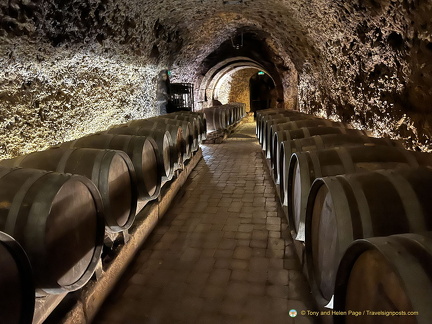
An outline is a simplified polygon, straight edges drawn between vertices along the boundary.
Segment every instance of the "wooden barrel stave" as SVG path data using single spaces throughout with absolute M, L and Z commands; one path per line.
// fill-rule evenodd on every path
M 293 111 L 289 110 L 287 111 L 278 111 L 271 114 L 262 115 L 258 115 L 257 118 L 257 134 L 258 140 L 261 145 L 263 144 L 264 137 L 267 121 L 270 121 L 274 119 L 274 118 L 289 117 L 301 116 L 306 118 L 310 116 L 310 117 L 314 117 L 311 115 L 305 114 L 297 111 Z
M 330 127 L 323 126 L 319 127 L 304 127 L 294 130 L 284 130 L 276 132 L 276 134 L 280 134 L 280 140 L 277 139 L 279 149 L 279 153 L 275 153 L 278 157 L 279 165 L 277 169 L 279 180 L 281 199 L 284 206 L 288 205 L 287 197 L 288 185 L 288 173 L 290 160 L 292 152 L 290 146 L 285 148 L 286 145 L 290 145 L 291 140 L 306 138 L 317 135 L 338 134 L 344 134 L 358 136 L 365 136 L 366 132 L 359 130 L 349 129 L 341 127 Z
M 369 144 L 374 145 L 393 146 L 403 148 L 402 144 L 399 142 L 384 138 L 377 138 L 364 136 L 362 132 L 350 132 L 352 135 L 346 133 L 334 134 L 329 134 L 307 137 L 283 142 L 283 149 L 276 150 L 275 154 L 276 156 L 275 160 L 274 177 L 277 181 L 277 183 L 280 183 L 280 167 L 286 165 L 290 158 L 292 153 L 306 151 L 323 149 L 342 146 L 360 146 Z M 279 151 L 283 150 L 283 156 L 279 156 Z M 335 128 L 338 129 L 343 130 L 343 128 Z M 284 187 L 283 190 L 287 187 Z
M 290 115 L 280 118 L 269 120 L 264 123 L 262 133 L 263 131 L 262 148 L 266 153 L 266 158 L 271 158 L 272 143 L 274 134 L 274 132 L 278 130 L 283 130 L 287 128 L 288 123 L 294 122 L 298 122 L 308 120 L 321 120 L 316 117 L 310 115 L 302 114 L 296 114 L 294 115 Z M 291 128 L 296 124 L 289 124 Z
M 277 125 L 277 130 L 292 130 L 299 129 L 305 127 L 309 128 L 310 127 L 321 127 L 325 126 L 329 127 L 350 128 L 345 123 L 335 122 L 327 120 L 315 119 L 308 118 L 306 119 L 302 119 L 288 122 Z M 270 158 L 271 142 L 274 138 L 270 138 L 270 135 L 267 131 L 267 137 L 266 135 L 263 144 L 263 148 L 266 153 L 266 157 Z M 268 142 L 268 145 L 265 143 L 264 142 Z
M 143 119 L 145 120 L 135 120 L 128 123 L 127 126 L 133 129 L 129 132 L 139 136 L 150 136 L 156 132 L 168 131 L 170 135 L 171 139 L 171 143 L 170 152 L 173 170 L 181 169 L 183 165 L 183 157 L 185 153 L 186 148 L 186 144 L 184 139 L 182 130 L 181 126 L 168 123 L 160 122 L 153 120 Z M 111 128 L 108 132 L 118 129 L 121 134 L 123 128 L 125 127 L 122 125 L 118 125 L 122 127 L 117 127 Z M 148 131 L 143 131 L 144 128 Z
M 192 129 L 193 139 L 194 139 L 192 147 L 192 151 L 196 151 L 199 147 L 199 142 L 200 144 L 201 140 L 200 122 L 197 116 L 191 115 L 183 115 L 177 114 L 173 113 L 175 114 L 169 114 L 163 115 L 164 118 L 168 118 L 176 120 L 187 121 L 191 123 Z

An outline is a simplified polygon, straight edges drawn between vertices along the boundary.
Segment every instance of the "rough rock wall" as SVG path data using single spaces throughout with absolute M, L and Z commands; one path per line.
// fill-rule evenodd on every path
M 233 79 L 231 85 L 231 89 L 229 97 L 229 102 L 240 102 L 246 104 L 246 112 L 250 112 L 250 97 L 249 84 L 251 76 L 257 73 L 257 69 L 245 69 L 239 71 L 233 75 Z
M 139 5 L 132 2 L 116 2 L 108 0 L 84 1 L 12 1 L 0 3 L 0 93 L 0 158 L 9 158 L 105 129 L 114 124 L 122 123 L 130 119 L 149 117 L 157 114 L 155 102 L 157 74 L 172 60 L 172 54 L 182 41 L 158 22 L 157 17 L 146 20 Z
M 0 157 L 9 157 L 98 130 L 127 119 L 154 114 L 156 73 L 165 68 L 171 68 L 178 77 L 176 82 L 194 82 L 202 77 L 199 72 L 206 58 L 240 29 L 251 32 L 260 31 L 267 33 L 266 42 L 273 52 L 272 59 L 284 83 L 285 108 L 298 106 L 303 110 L 350 122 L 359 127 L 375 129 L 376 134 L 405 139 L 409 147 L 430 150 L 432 82 L 432 47 L 431 0 L 334 0 L 254 0 L 232 5 L 219 0 L 163 0 L 159 1 L 119 0 L 1 0 L 0 5 L 0 63 L 3 68 L 0 77 Z
M 309 31 L 309 37 L 314 40 L 317 53 L 309 56 L 304 64 L 300 68 L 299 97 L 301 110 L 350 122 L 357 127 L 372 129 L 376 135 L 403 139 L 409 148 L 427 151 L 432 151 L 430 139 L 432 132 L 431 124 L 432 74 L 432 26 L 429 21 L 432 14 L 432 2 L 409 0 L 398 1 L 382 0 L 354 1 L 350 3 L 336 1 L 329 6 L 329 1 L 315 0 L 308 6 L 299 6 L 297 12 L 299 16 L 311 15 L 311 19 L 305 20 L 304 29 Z
M 227 75 L 223 78 L 217 87 L 216 91 L 217 95 L 217 99 L 223 104 L 234 102 L 240 102 L 246 104 L 246 112 L 250 111 L 250 98 L 249 83 L 250 79 L 253 74 L 257 73 L 258 69 L 247 68 L 232 73 Z

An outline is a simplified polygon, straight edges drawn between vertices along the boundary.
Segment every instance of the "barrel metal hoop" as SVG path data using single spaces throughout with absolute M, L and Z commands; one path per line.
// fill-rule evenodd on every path
M 37 172 L 37 173 L 29 177 L 20 188 L 18 192 L 14 197 L 11 203 L 11 207 L 9 211 L 5 226 L 5 232 L 10 233 L 14 233 L 14 229 L 16 229 L 16 223 L 18 219 L 18 215 L 22 205 L 22 202 L 31 186 L 39 179 L 50 172 L 41 173 Z M 21 170 L 19 169 L 11 171 L 14 172 Z
M 343 166 L 345 170 L 345 173 L 352 173 L 356 172 L 356 168 L 357 169 L 351 156 L 347 150 L 346 147 L 339 147 L 335 148 L 335 151 L 338 155 Z
M 370 220 L 371 218 L 369 206 L 368 202 L 360 183 L 356 181 L 354 176 L 349 176 L 348 174 L 346 182 L 349 187 L 355 198 L 355 202 L 356 202 L 359 214 L 360 220 L 361 225 L 362 225 L 361 229 L 355 229 L 356 231 L 361 230 L 361 237 L 370 237 L 374 236 L 374 231 L 372 223 Z
M 66 150 L 64 154 L 61 157 L 61 158 L 58 163 L 56 170 L 56 172 L 65 173 L 66 165 L 72 153 L 76 151 L 78 149 L 74 148 L 76 149 L 70 149 Z
M 394 188 L 398 193 L 405 210 L 409 224 L 410 231 L 415 232 L 424 231 L 425 228 L 427 228 L 425 220 L 426 215 L 424 215 L 423 209 L 411 184 L 408 180 L 401 175 L 397 173 L 392 170 L 386 171 L 382 170 L 378 170 L 377 173 L 379 173 L 386 177 L 388 181 L 392 184 Z

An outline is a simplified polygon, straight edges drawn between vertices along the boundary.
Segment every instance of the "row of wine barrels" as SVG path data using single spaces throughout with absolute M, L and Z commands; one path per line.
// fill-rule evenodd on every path
M 215 131 L 223 129 L 227 127 L 226 114 L 227 113 L 223 110 L 218 108 L 214 108 L 210 107 L 205 109 L 204 112 L 206 118 L 207 124 L 207 130 L 210 131 Z
M 178 112 L 176 113 L 164 115 L 158 117 L 168 118 L 172 118 L 177 120 L 181 120 L 190 122 L 193 126 L 194 129 L 196 129 L 195 134 L 197 135 L 195 136 L 198 140 L 198 143 L 200 143 L 205 139 L 206 133 L 206 122 L 205 117 L 203 113 L 187 112 Z M 198 147 L 194 145 L 194 151 L 198 149 Z
M 270 119 L 266 119 L 262 126 L 262 137 L 261 144 L 267 158 L 270 158 L 269 154 L 270 154 L 272 144 L 272 140 L 275 131 L 282 130 L 290 130 L 297 129 L 301 127 L 311 127 L 310 125 L 301 126 L 301 122 L 311 120 L 324 121 L 316 117 L 304 114 L 296 113 L 295 115 L 291 115 L 287 116 Z M 300 122 L 299 124 L 293 123 L 294 122 Z
M 191 112 L 189 111 L 183 111 L 177 112 L 175 113 L 184 116 L 190 116 L 198 118 L 200 125 L 200 133 L 201 137 L 200 140 L 201 142 L 206 139 L 207 129 L 207 124 L 204 112 L 202 110 L 200 111 Z
M 38 295 L 58 293 L 72 291 L 81 288 L 91 277 L 101 256 L 104 234 L 104 208 L 100 194 L 93 182 L 82 176 L 31 169 L 13 168 L 0 167 L 0 230 L 12 236 L 22 247 L 28 256 L 33 270 L 35 288 Z M 0 273 L 4 271 L 3 266 Z
M 174 168 L 175 170 L 173 155 L 173 150 L 175 151 L 171 134 L 165 128 L 149 127 L 130 127 L 126 125 L 117 125 L 104 132 L 110 134 L 114 134 L 131 135 L 152 137 L 155 141 L 157 145 L 158 149 L 159 156 L 158 160 L 159 166 L 158 170 L 162 170 L 162 180 L 167 181 L 171 180 L 174 174 Z
M 133 121 L 125 127 L 120 127 L 112 128 L 112 132 L 118 134 L 122 134 L 126 132 L 130 134 L 137 134 L 141 136 L 146 136 L 146 133 L 150 135 L 150 130 L 156 130 L 160 131 L 165 130 L 169 132 L 171 137 L 171 142 L 172 146 L 170 148 L 171 161 L 173 170 L 173 172 L 182 168 L 183 162 L 183 158 L 186 152 L 186 142 L 184 138 L 182 126 L 169 123 L 163 123 L 164 126 L 161 128 L 161 123 L 159 123 L 145 119 L 141 120 Z M 153 136 L 158 136 L 154 133 L 153 131 Z M 111 130 L 107 131 L 110 132 Z
M 147 121 L 151 123 L 155 123 L 156 128 L 159 128 L 158 124 L 163 123 L 167 120 L 175 121 L 180 121 L 184 122 L 189 123 L 190 135 L 188 142 L 190 142 L 190 151 L 193 152 L 197 150 L 199 146 L 200 140 L 200 126 L 198 118 L 193 117 L 190 119 L 186 116 L 167 114 L 168 115 L 163 115 L 159 117 L 155 117 Z M 133 125 L 134 121 L 129 124 Z
M 339 128 L 333 128 L 336 130 L 340 130 L 340 134 L 329 134 L 325 135 L 308 137 L 301 139 L 297 139 L 289 141 L 283 141 L 280 145 L 280 157 L 278 154 L 278 160 L 279 168 L 275 166 L 274 171 L 275 179 L 279 180 L 279 184 L 282 206 L 288 206 L 289 184 L 292 182 L 290 177 L 289 168 L 292 154 L 294 153 L 312 150 L 313 151 L 342 146 L 391 146 L 403 149 L 402 145 L 399 142 L 388 139 L 363 136 L 361 131 Z M 353 135 L 346 134 L 348 133 L 353 134 Z
M 299 129 L 303 127 L 329 127 L 350 128 L 344 123 L 336 122 L 328 120 L 320 119 L 313 119 L 309 118 L 307 119 L 299 119 L 301 120 L 287 122 L 275 125 L 272 127 L 268 127 L 263 139 L 263 150 L 265 150 L 265 154 L 267 158 L 271 158 L 272 146 L 274 134 L 275 131 L 286 130 L 295 130 Z
M 315 180 L 310 191 L 306 212 L 306 255 L 310 282 L 318 297 L 329 302 L 334 292 L 336 274 L 341 259 L 348 247 L 354 240 L 358 239 L 412 232 L 416 233 L 432 230 L 432 205 L 430 197 L 432 190 L 432 169 L 419 167 L 421 168 L 406 168 L 349 174 L 320 178 Z
M 186 120 L 179 120 L 165 117 L 163 117 L 167 115 L 161 115 L 163 116 L 153 117 L 148 119 L 142 120 L 135 120 L 128 123 L 128 126 L 145 126 L 146 124 L 153 123 L 157 127 L 163 127 L 163 124 L 169 124 L 174 125 L 181 128 L 182 133 L 183 137 L 183 146 L 181 150 L 183 154 L 183 162 L 191 158 L 192 154 L 199 146 L 199 130 L 197 127 L 196 123 Z
M 319 135 L 338 134 L 345 134 L 355 136 L 367 136 L 366 132 L 362 130 L 352 129 L 341 127 L 332 127 L 321 126 L 317 127 L 304 127 L 294 130 L 277 130 L 274 134 L 273 138 L 272 151 L 273 160 L 272 165 L 277 182 L 275 183 L 280 183 L 282 168 L 280 167 L 286 165 L 285 161 L 289 162 L 291 155 L 289 150 L 285 150 L 285 144 L 281 143 L 286 142 L 291 143 L 293 140 L 306 138 Z
M 124 125 L 117 125 L 107 130 L 104 134 L 130 135 L 150 137 L 153 138 L 157 146 L 159 155 L 158 159 L 159 167 L 158 166 L 159 175 L 164 180 L 171 180 L 178 165 L 182 163 L 181 160 L 182 153 L 179 149 L 181 150 L 183 138 L 182 140 L 181 128 L 171 125 L 166 125 L 161 128 L 157 125 L 151 123 L 148 125 L 138 126 L 136 127 Z M 168 129 L 174 128 L 174 134 L 172 135 Z
M 207 127 L 208 131 L 214 131 L 224 129 L 240 120 L 244 116 L 245 112 L 244 109 L 244 105 L 228 104 L 224 105 L 206 108 L 203 112 L 207 123 Z
M 35 290 L 31 265 L 26 253 L 16 240 L 4 232 L 0 232 L 0 317 L 2 323 L 19 324 L 32 324 L 35 303 Z
M 193 136 L 200 142 L 203 140 L 202 135 L 204 131 L 205 126 L 205 122 L 203 119 L 203 115 L 199 113 L 189 112 L 177 112 L 175 113 L 167 114 L 160 116 L 154 118 L 164 118 L 169 119 L 180 120 L 190 122 L 194 131 Z
M 119 232 L 129 228 L 132 224 L 135 218 L 137 203 L 137 192 L 136 177 L 132 161 L 123 151 L 93 149 L 89 148 L 81 148 L 69 149 L 56 147 L 45 151 L 35 152 L 12 159 L 0 161 L 0 166 L 7 167 L 19 167 L 36 169 L 83 175 L 92 181 L 97 187 L 101 194 L 105 212 L 105 221 L 108 232 Z
M 428 324 L 432 318 L 432 281 L 431 277 L 432 269 L 432 232 L 428 232 L 420 234 L 403 234 L 355 240 L 346 251 L 340 263 L 336 278 L 334 309 L 345 316 L 334 316 L 334 323 L 360 324 L 369 323 Z M 352 314 L 353 309 L 361 314 Z
M 59 146 L 63 148 L 87 148 L 110 149 L 119 150 L 125 152 L 130 158 L 135 169 L 137 180 L 137 187 L 140 200 L 150 200 L 158 197 L 161 186 L 162 170 L 160 170 L 159 154 L 157 145 L 153 138 L 144 136 L 133 136 L 114 134 L 98 134 L 94 135 L 86 136 L 70 142 L 65 142 Z
M 411 152 L 401 148 L 392 146 L 383 146 L 369 145 L 367 146 L 348 146 L 312 151 L 308 151 L 293 153 L 290 160 L 288 171 L 287 200 L 288 198 L 288 215 L 292 232 L 297 240 L 304 241 L 305 235 L 305 217 L 309 191 L 313 182 L 316 178 L 350 173 L 354 173 L 382 169 L 393 169 L 401 167 L 416 167 L 420 164 L 427 165 L 432 165 L 432 155 L 425 153 Z
M 274 118 L 287 117 L 302 116 L 306 118 L 308 118 L 305 116 L 311 116 L 298 111 L 288 110 L 259 110 L 261 111 L 257 111 L 256 122 L 256 134 L 259 142 L 262 146 L 263 141 L 263 137 L 265 125 L 268 120 L 272 120 Z

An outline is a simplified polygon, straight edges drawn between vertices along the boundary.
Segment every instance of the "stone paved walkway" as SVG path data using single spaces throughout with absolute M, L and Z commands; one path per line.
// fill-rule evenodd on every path
M 264 324 L 269 323 L 313 323 L 313 319 L 300 315 L 293 319 L 289 315 L 289 309 L 303 310 L 312 309 L 312 301 L 307 282 L 301 272 L 295 254 L 284 216 L 278 206 L 276 195 L 255 136 L 255 123 L 245 123 L 223 144 L 202 146 L 204 159 L 200 161 L 173 205 L 140 250 L 124 276 L 103 306 L 94 322 L 112 324 L 123 323 L 224 323 Z

